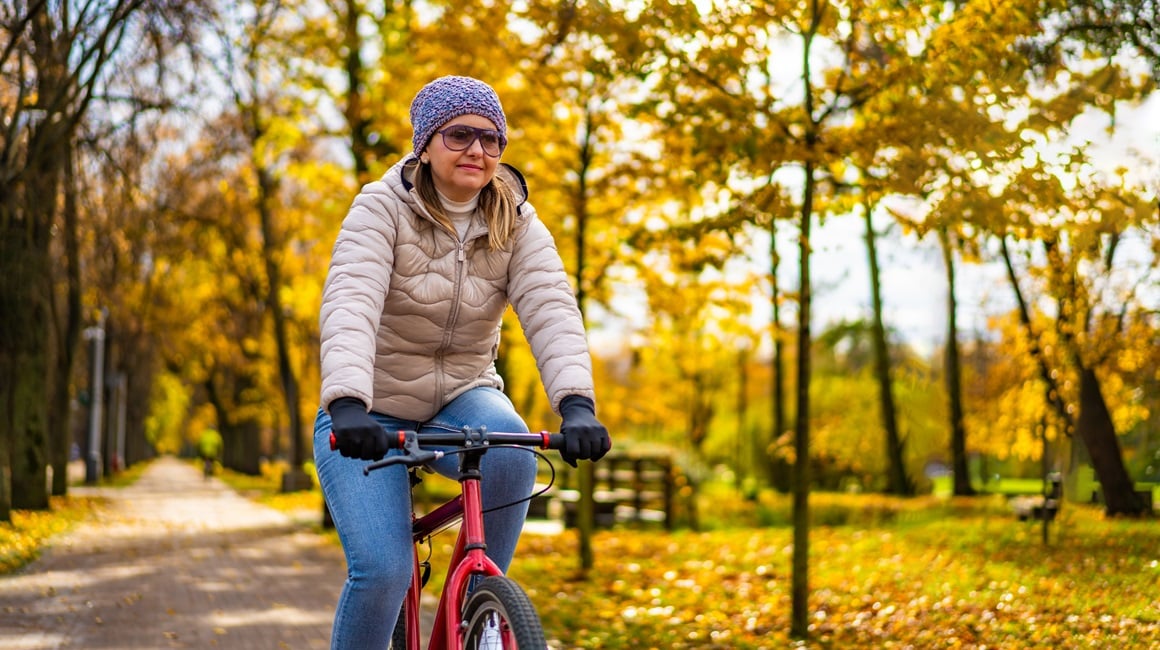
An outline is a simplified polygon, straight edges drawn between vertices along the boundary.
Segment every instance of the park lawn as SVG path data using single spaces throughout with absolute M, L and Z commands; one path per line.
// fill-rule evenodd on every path
M 529 590 L 555 648 L 709 648 L 732 649 L 783 648 L 1151 648 L 1160 645 L 1160 522 L 1105 520 L 1097 509 L 1068 506 L 1050 529 L 1050 545 L 1043 545 L 1040 524 L 989 514 L 871 527 L 818 527 L 811 532 L 810 605 L 810 641 L 797 646 L 789 637 L 792 537 L 790 528 L 723 529 L 705 533 L 620 530 L 600 533 L 594 538 L 595 567 L 585 581 L 577 579 L 576 535 L 524 536 L 511 575 Z

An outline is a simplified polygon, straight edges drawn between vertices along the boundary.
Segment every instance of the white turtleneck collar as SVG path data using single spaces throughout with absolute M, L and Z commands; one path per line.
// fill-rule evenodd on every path
M 466 233 L 472 216 L 478 205 L 479 197 L 478 193 L 468 200 L 462 202 L 452 200 L 442 193 L 436 190 L 441 203 L 444 210 L 455 226 L 459 236 L 462 240 Z

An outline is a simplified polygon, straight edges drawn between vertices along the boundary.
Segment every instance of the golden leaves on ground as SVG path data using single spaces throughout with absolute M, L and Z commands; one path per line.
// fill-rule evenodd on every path
M 48 539 L 67 530 L 77 522 L 91 515 L 98 507 L 101 502 L 97 499 L 78 497 L 54 497 L 51 501 L 51 509 L 46 511 L 35 511 L 19 510 L 13 511 L 11 523 L 0 523 L 0 575 L 11 573 L 37 558 Z

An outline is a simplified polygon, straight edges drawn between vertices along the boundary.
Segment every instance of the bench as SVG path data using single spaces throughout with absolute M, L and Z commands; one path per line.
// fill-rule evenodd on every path
M 637 454 L 623 453 L 607 455 L 594 466 L 595 476 L 594 493 L 595 521 L 596 527 L 607 528 L 619 523 L 662 524 L 667 530 L 673 526 L 673 501 L 675 493 L 675 483 L 671 458 L 668 454 Z M 565 527 L 575 527 L 580 492 L 565 484 L 553 494 L 562 506 Z
M 1009 498 L 1008 503 L 1016 515 L 1019 521 L 1035 520 L 1040 521 L 1053 521 L 1059 510 L 1063 499 L 1062 477 L 1057 471 L 1047 475 L 1045 483 L 1045 493 L 1037 495 L 1016 495 Z
M 1053 521 L 1059 509 L 1059 500 L 1041 496 L 1021 495 L 1012 498 L 1007 502 L 1016 515 L 1019 521 L 1036 520 Z

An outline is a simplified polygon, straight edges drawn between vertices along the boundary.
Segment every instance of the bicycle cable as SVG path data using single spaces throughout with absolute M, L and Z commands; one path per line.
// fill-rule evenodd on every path
M 481 510 L 481 514 L 489 513 L 518 505 L 530 501 L 547 493 L 554 485 L 557 475 L 554 465 L 548 457 L 536 449 L 520 445 L 508 444 L 488 444 L 487 449 L 502 448 L 511 448 L 529 452 L 545 461 L 550 471 L 548 483 L 544 488 L 534 492 L 528 496 L 505 504 Z M 471 451 L 478 451 L 478 447 L 443 450 L 445 456 L 467 453 Z M 433 533 L 434 534 L 442 531 L 442 529 Z
M 547 456 L 535 449 L 516 445 L 495 445 L 499 447 L 506 447 L 519 449 L 527 451 L 540 458 L 544 459 L 550 471 L 550 475 L 547 485 L 539 491 L 534 492 L 526 497 L 507 504 L 481 510 L 483 514 L 514 506 L 530 501 L 547 493 L 554 484 L 556 477 L 555 467 Z

